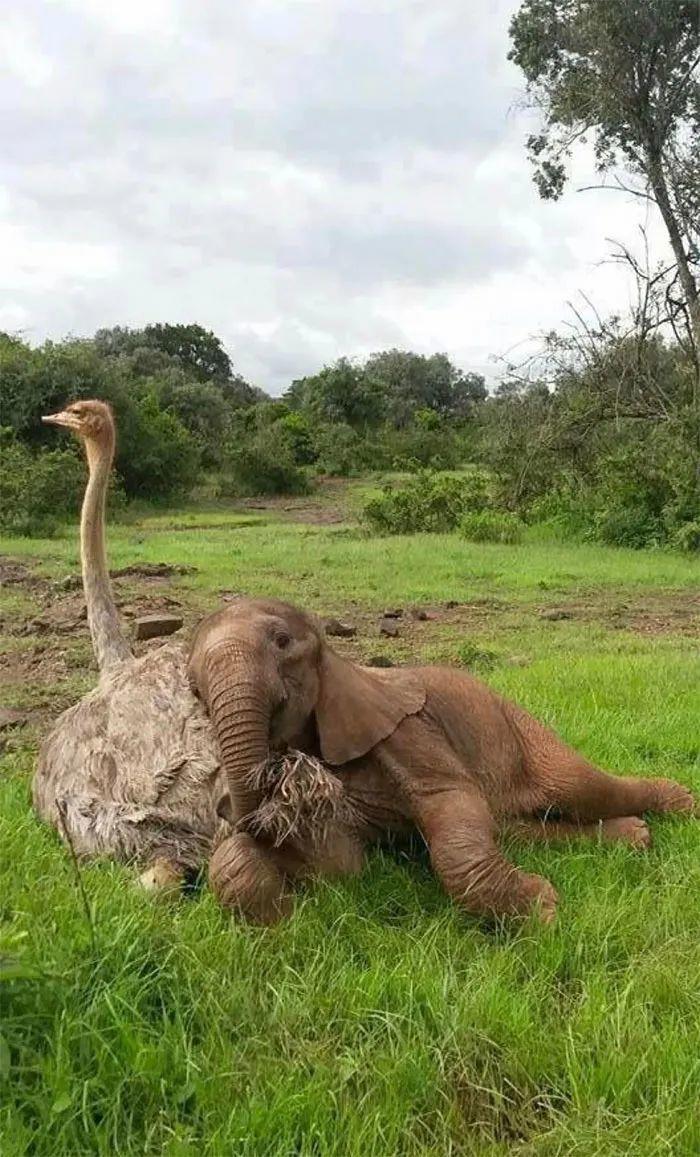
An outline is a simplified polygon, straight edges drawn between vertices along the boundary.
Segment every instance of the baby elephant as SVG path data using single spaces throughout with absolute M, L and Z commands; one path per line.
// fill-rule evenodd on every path
M 548 880 L 522 872 L 505 858 L 496 842 L 500 828 L 514 826 L 542 840 L 580 833 L 647 847 L 650 833 L 640 816 L 647 811 L 691 813 L 694 801 L 688 789 L 670 780 L 617 777 L 598 770 L 527 713 L 466 673 L 442 667 L 375 669 L 362 667 L 332 652 L 313 617 L 281 601 L 240 598 L 202 622 L 194 638 L 189 663 L 190 679 L 208 708 L 217 734 L 230 797 L 226 804 L 241 832 L 213 857 L 244 858 L 265 881 L 258 901 L 249 877 L 243 898 L 226 889 L 226 900 L 253 918 L 269 920 L 286 909 L 288 880 L 308 871 L 337 867 L 328 848 L 271 846 L 245 832 L 245 818 L 258 808 L 261 794 L 249 770 L 265 761 L 271 748 L 290 746 L 320 758 L 337 772 L 356 817 L 354 838 L 360 847 L 393 831 L 419 830 L 429 849 L 432 865 L 450 895 L 468 912 L 504 915 L 535 911 L 545 923 L 553 918 L 557 896 Z M 348 869 L 356 857 L 347 855 Z

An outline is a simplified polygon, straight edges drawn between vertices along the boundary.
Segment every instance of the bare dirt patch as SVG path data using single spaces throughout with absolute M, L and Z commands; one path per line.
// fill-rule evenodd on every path
M 692 591 L 656 591 L 640 593 L 638 598 L 627 595 L 623 598 L 601 591 L 578 600 L 559 604 L 554 608 L 541 608 L 540 618 L 551 621 L 558 626 L 560 621 L 599 622 L 613 630 L 629 630 L 644 635 L 680 634 L 700 638 L 700 594 Z
M 295 498 L 280 496 L 244 499 L 237 504 L 241 509 L 251 511 L 267 511 L 293 522 L 314 525 L 334 525 L 349 521 L 349 515 L 345 498 L 348 484 L 340 479 L 319 479 L 313 493 Z
M 31 568 L 25 562 L 5 556 L 0 556 L 0 587 L 20 586 L 30 588 L 39 587 L 48 585 L 47 579 L 32 572 Z
M 20 608 L 9 602 L 0 620 L 0 629 L 6 638 L 0 659 L 0 705 L 27 713 L 28 722 L 42 730 L 63 710 L 77 700 L 98 679 L 90 642 L 86 609 L 80 576 L 69 576 L 56 582 L 33 573 L 32 562 L 1 558 L 0 572 L 9 592 L 23 590 L 27 596 Z M 134 642 L 134 620 L 147 615 L 176 616 L 184 620 L 184 629 L 173 636 L 185 640 L 188 629 L 200 615 L 196 610 L 168 591 L 167 587 L 174 577 L 195 569 L 157 563 L 132 565 L 113 572 L 115 598 L 126 632 L 137 655 L 161 645 L 167 640 L 163 636 Z M 22 735 L 23 727 L 19 724 L 12 734 Z

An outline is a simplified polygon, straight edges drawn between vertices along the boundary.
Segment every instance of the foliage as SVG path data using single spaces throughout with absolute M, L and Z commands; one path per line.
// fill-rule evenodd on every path
M 25 446 L 57 448 L 57 431 L 42 424 L 41 417 L 78 398 L 98 397 L 112 403 L 119 429 L 115 469 L 126 496 L 165 499 L 188 493 L 204 469 L 218 468 L 222 462 L 223 450 L 233 418 L 242 408 L 259 403 L 261 394 L 232 372 L 229 358 L 217 337 L 197 326 L 147 326 L 142 331 L 119 327 L 98 331 L 93 339 L 48 342 L 34 349 L 19 339 L 0 334 L 0 413 L 15 435 Z M 50 490 L 46 494 L 48 520 L 64 517 L 67 512 L 57 489 L 55 503 Z M 18 506 L 17 517 L 20 522 L 26 517 Z
M 231 413 L 220 388 L 214 384 L 189 382 L 185 380 L 168 385 L 160 390 L 161 400 L 176 417 L 192 437 L 199 448 L 202 464 L 206 468 L 222 466 L 223 446 L 231 419 Z
M 663 340 L 655 328 L 625 328 L 618 318 L 569 336 L 550 335 L 536 368 L 541 376 L 532 381 L 512 379 L 481 407 L 478 457 L 496 473 L 502 503 L 531 521 L 551 521 L 563 532 L 625 545 L 652 546 L 683 541 L 678 528 L 697 519 L 700 508 L 700 371 L 690 349 Z
M 79 455 L 72 450 L 51 450 L 41 449 L 34 453 L 26 446 L 14 439 L 9 431 L 0 432 L 0 530 L 7 535 L 50 536 L 61 521 L 77 513 L 84 484 L 85 469 Z
M 426 467 L 436 470 L 456 469 L 464 460 L 464 447 L 455 430 L 432 410 L 419 410 L 415 414 L 411 423 L 401 428 L 385 427 L 382 440 L 386 465 L 395 470 L 416 471 Z
M 282 415 L 279 419 L 280 428 L 284 435 L 285 440 L 290 449 L 295 463 L 299 465 L 308 465 L 314 463 L 317 457 L 317 452 L 314 442 L 313 429 L 306 415 L 291 411 Z
M 132 330 L 127 327 L 97 330 L 94 341 L 101 356 L 114 357 L 135 356 L 143 350 L 158 351 L 163 357 L 162 361 L 151 362 L 145 373 L 152 373 L 154 365 L 175 364 L 187 372 L 189 377 L 201 382 L 227 382 L 232 374 L 231 362 L 220 339 L 212 332 L 197 324 L 158 324 L 147 325 L 143 330 Z
M 480 471 L 457 475 L 421 469 L 413 478 L 398 486 L 388 483 L 380 495 L 365 502 L 362 513 L 363 519 L 370 529 L 379 534 L 442 533 L 454 530 L 465 513 L 484 510 L 488 502 L 489 477 Z
M 315 422 L 330 423 L 342 422 L 361 432 L 386 424 L 387 428 L 403 429 L 414 424 L 416 412 L 433 415 L 438 419 L 464 420 L 472 416 L 475 406 L 487 396 L 484 380 L 479 374 L 465 374 L 454 366 L 445 354 L 423 355 L 394 349 L 372 355 L 363 366 L 342 358 L 316 375 L 295 381 L 284 398 L 290 406 L 309 413 Z
M 361 464 L 360 457 L 360 439 L 356 431 L 346 423 L 339 423 L 319 425 L 316 429 L 314 439 L 315 449 L 318 471 L 333 476 L 345 477 L 358 472 Z
M 499 657 L 497 652 L 481 647 L 470 641 L 460 642 L 456 650 L 455 658 L 458 663 L 470 670 L 477 670 L 486 671 L 496 665 Z
M 225 491 L 243 495 L 303 494 L 309 491 L 308 473 L 296 462 L 292 443 L 282 421 L 261 425 L 250 432 L 246 438 L 233 441 L 228 445 L 225 460 Z
M 385 402 L 381 388 L 364 374 L 361 368 L 353 364 L 346 358 L 340 358 L 334 365 L 325 367 L 316 375 L 294 381 L 284 398 L 291 407 L 308 413 L 315 423 L 343 423 L 355 429 L 364 429 L 378 424 L 384 416 Z
M 598 168 L 603 172 L 620 165 L 643 184 L 634 190 L 644 196 L 647 188 L 660 210 L 672 248 L 686 305 L 694 319 L 696 342 L 700 346 L 700 314 L 698 310 L 698 242 L 700 238 L 700 187 L 697 158 L 700 152 L 700 86 L 696 75 L 700 56 L 700 25 L 696 0 L 525 0 L 511 22 L 512 58 L 525 73 L 531 102 L 543 115 L 542 131 L 529 137 L 528 148 L 535 167 L 535 180 L 542 197 L 555 199 L 561 195 L 565 183 L 567 162 L 575 142 L 592 134 Z
M 511 544 L 519 542 L 523 525 L 520 519 L 512 513 L 507 511 L 482 510 L 466 512 L 460 519 L 458 526 L 462 536 L 474 542 L 493 542 Z
M 483 376 L 473 373 L 465 374 L 452 364 L 446 354 L 438 353 L 429 356 L 393 349 L 388 351 L 373 354 L 366 362 L 363 370 L 364 378 L 385 397 L 385 413 L 390 423 L 399 428 L 410 425 L 417 410 L 425 414 L 430 412 L 442 418 L 463 419 L 471 414 L 475 405 L 487 396 Z
M 144 388 L 141 394 L 131 397 L 129 407 L 118 417 L 119 442 L 116 462 L 118 473 L 122 480 L 127 497 L 163 499 L 188 494 L 199 476 L 200 452 L 195 441 L 174 413 L 161 409 L 155 389 Z
M 669 543 L 672 548 L 685 552 L 692 553 L 696 552 L 700 553 L 700 519 L 683 523 L 671 532 Z

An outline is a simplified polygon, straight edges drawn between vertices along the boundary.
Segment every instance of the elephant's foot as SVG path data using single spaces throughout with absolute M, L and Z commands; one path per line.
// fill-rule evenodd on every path
M 157 896 L 172 896 L 179 893 L 184 882 L 185 874 L 183 870 L 171 860 L 161 857 L 155 857 L 140 875 L 137 880 L 143 889 Z
M 558 900 L 558 895 L 552 884 L 542 876 L 519 873 L 516 914 L 528 915 L 533 914 L 541 923 L 546 925 L 552 923 L 555 917 Z
M 664 813 L 670 813 L 693 814 L 696 809 L 696 803 L 693 795 L 686 787 L 672 780 L 661 779 L 647 781 L 650 791 L 650 801 L 648 805 L 648 810 Z
M 209 880 L 213 891 L 222 905 L 235 910 L 253 922 L 266 925 L 272 925 L 291 913 L 292 899 L 287 888 L 285 878 L 269 852 L 247 832 L 237 832 L 220 843 L 213 853 L 209 862 Z
M 534 916 L 543 924 L 551 923 L 555 915 L 558 898 L 557 892 L 548 880 L 537 875 L 525 873 L 497 854 L 488 862 L 468 866 L 459 885 L 454 874 L 442 872 L 442 879 L 454 897 L 466 911 L 497 918 Z
M 633 816 L 608 818 L 599 824 L 600 836 L 604 841 L 621 842 L 639 850 L 647 850 L 651 845 L 651 833 L 649 827 L 641 817 Z

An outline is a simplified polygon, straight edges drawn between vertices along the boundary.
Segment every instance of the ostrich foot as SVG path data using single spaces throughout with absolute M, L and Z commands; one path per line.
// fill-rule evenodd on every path
M 138 878 L 139 885 L 146 891 L 158 896 L 174 896 L 180 892 L 184 879 L 184 872 L 172 861 L 158 856 L 152 860 L 146 869 Z

